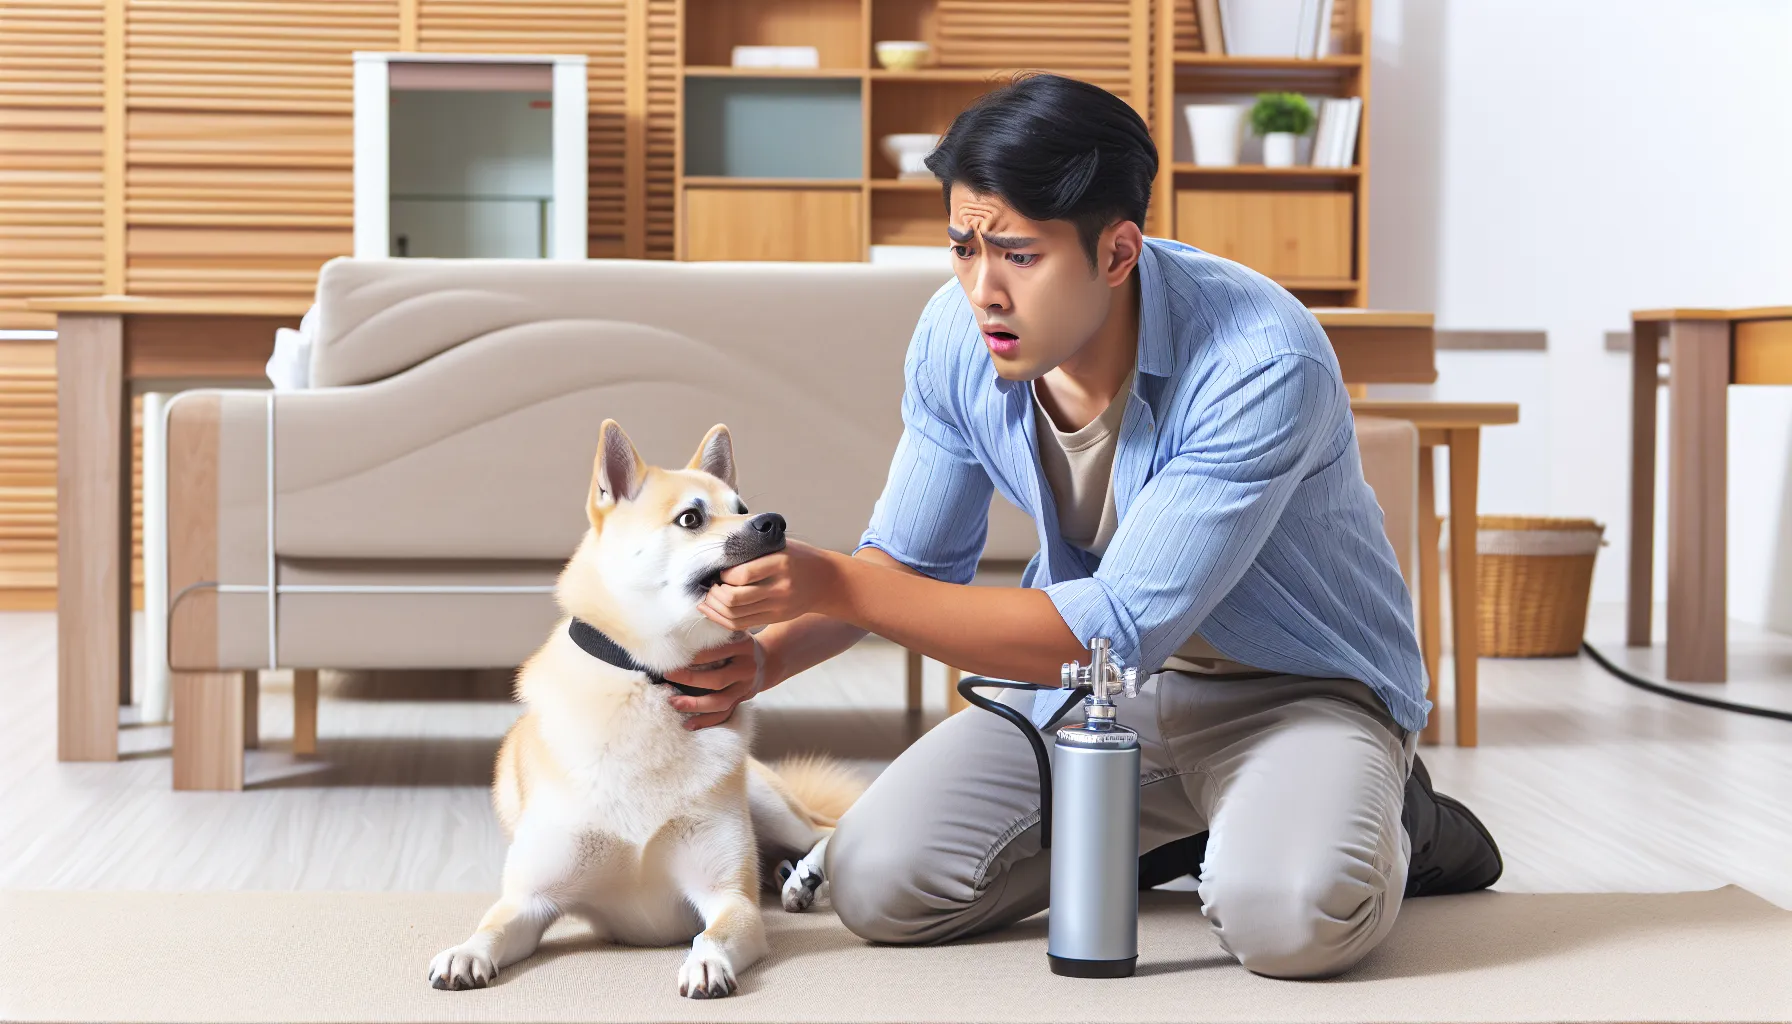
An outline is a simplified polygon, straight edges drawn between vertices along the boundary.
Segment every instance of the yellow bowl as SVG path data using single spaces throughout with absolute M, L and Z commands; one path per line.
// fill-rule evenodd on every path
M 923 67 L 931 58 L 931 44 L 919 41 L 881 41 L 876 43 L 874 49 L 879 62 L 886 69 L 897 71 L 912 71 Z

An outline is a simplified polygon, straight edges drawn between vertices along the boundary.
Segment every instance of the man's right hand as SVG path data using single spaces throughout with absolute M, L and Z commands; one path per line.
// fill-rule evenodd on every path
M 729 720 L 737 706 L 774 684 L 765 673 L 765 651 L 756 638 L 748 633 L 742 639 L 699 653 L 693 666 L 668 672 L 665 677 L 674 682 L 715 692 L 696 696 L 674 695 L 670 702 L 674 709 L 688 716 L 683 723 L 687 729 L 699 729 L 722 724 Z

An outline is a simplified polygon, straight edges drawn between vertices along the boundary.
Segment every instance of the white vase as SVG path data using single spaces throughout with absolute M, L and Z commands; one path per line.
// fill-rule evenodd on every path
M 1247 107 L 1239 104 L 1189 104 L 1184 109 L 1193 148 L 1194 162 L 1200 167 L 1236 166 Z
M 1263 136 L 1263 155 L 1264 165 L 1268 167 L 1293 167 L 1295 160 L 1296 144 L 1297 136 L 1290 132 L 1272 132 Z

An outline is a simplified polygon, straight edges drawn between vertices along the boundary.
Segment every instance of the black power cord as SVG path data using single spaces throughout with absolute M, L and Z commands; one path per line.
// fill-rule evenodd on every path
M 1027 691 L 1061 691 L 1062 687 L 1033 684 L 973 675 L 963 677 L 957 685 L 957 690 L 969 703 L 1006 719 L 1018 727 L 1031 746 L 1036 760 L 1041 800 L 1041 847 L 1048 850 L 1051 846 L 1052 824 L 1052 777 L 1049 755 L 1038 730 L 1034 728 L 1030 719 L 1014 708 L 976 692 L 978 686 Z M 1075 688 L 1074 696 L 1078 699 L 1090 692 L 1089 686 Z M 1067 709 L 1072 702 L 1066 702 Z
M 1778 720 L 1792 722 L 1792 713 L 1780 710 L 1730 702 L 1687 692 L 1664 686 L 1639 677 L 1619 667 L 1607 658 L 1590 643 L 1583 640 L 1582 649 L 1599 665 L 1609 673 L 1622 681 L 1649 692 L 1698 705 L 1733 712 Z

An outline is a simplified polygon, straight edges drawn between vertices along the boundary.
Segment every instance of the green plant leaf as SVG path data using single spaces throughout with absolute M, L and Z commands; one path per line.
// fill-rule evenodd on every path
M 1315 114 L 1302 94 L 1289 92 L 1259 94 L 1250 114 L 1250 120 L 1253 133 L 1260 136 L 1278 132 L 1286 132 L 1302 136 L 1314 128 Z

